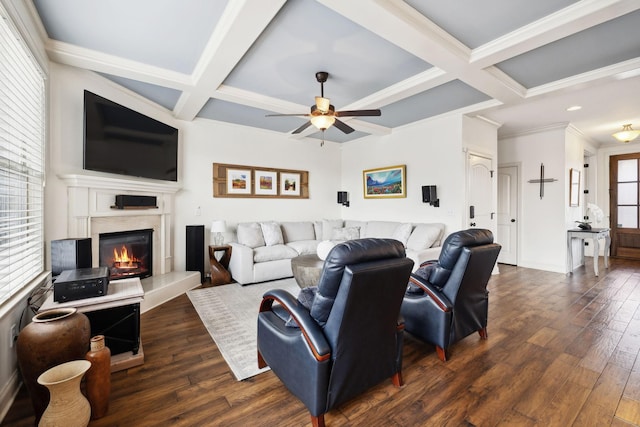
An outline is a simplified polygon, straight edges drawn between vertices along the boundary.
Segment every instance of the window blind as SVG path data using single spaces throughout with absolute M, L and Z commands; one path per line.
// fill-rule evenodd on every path
M 0 6 L 0 90 L 0 305 L 16 292 L 25 286 L 44 270 L 43 203 L 44 163 L 44 125 L 45 93 L 44 76 L 27 47 L 22 41 L 17 30 L 13 28 L 5 10 Z

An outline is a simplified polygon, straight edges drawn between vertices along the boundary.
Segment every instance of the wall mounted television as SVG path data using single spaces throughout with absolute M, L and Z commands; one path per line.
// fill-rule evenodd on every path
M 84 90 L 84 126 L 83 169 L 88 170 L 168 181 L 177 181 L 178 149 L 178 129 L 163 123 L 95 94 Z

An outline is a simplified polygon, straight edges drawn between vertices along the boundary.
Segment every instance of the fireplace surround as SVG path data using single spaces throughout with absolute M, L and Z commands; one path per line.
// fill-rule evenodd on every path
M 153 230 L 151 253 L 151 276 L 141 280 L 145 295 L 141 305 L 142 313 L 201 284 L 199 272 L 184 272 L 184 266 L 177 266 L 180 271 L 174 271 L 173 259 L 174 245 L 174 207 L 175 193 L 181 189 L 180 183 L 116 178 L 95 175 L 75 174 L 57 175 L 67 188 L 67 236 L 60 236 L 67 238 L 91 238 L 93 266 L 97 268 L 99 261 L 99 234 L 148 229 Z M 116 195 L 123 194 L 139 195 L 156 197 L 157 207 L 134 209 L 118 209 L 115 203 Z

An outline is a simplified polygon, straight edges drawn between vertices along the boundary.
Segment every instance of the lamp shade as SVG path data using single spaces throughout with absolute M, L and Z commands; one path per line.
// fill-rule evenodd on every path
M 226 221 L 224 220 L 214 220 L 212 223 L 211 228 L 211 232 L 223 233 L 227 231 Z
M 335 117 L 326 115 L 319 115 L 317 116 L 312 116 L 310 119 L 311 123 L 317 128 L 321 130 L 325 130 L 331 126 L 335 121 Z
M 634 130 L 631 128 L 631 124 L 624 124 L 622 130 L 613 134 L 612 136 L 621 142 L 627 143 L 637 138 L 640 134 L 640 130 Z

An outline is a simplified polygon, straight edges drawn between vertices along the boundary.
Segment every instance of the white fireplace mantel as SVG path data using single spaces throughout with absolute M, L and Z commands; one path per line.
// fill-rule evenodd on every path
M 182 188 L 180 184 L 172 182 L 155 182 L 130 179 L 123 179 L 93 175 L 75 174 L 62 174 L 57 176 L 69 187 L 83 187 L 101 189 L 117 189 L 125 191 L 157 192 L 162 193 L 174 194 Z
M 124 231 L 130 229 L 154 228 L 153 247 L 154 255 L 153 274 L 164 274 L 172 271 L 172 235 L 173 211 L 175 193 L 181 189 L 181 184 L 170 182 L 155 182 L 79 174 L 67 174 L 57 176 L 67 185 L 68 205 L 68 236 L 79 238 L 91 237 L 94 263 L 98 261 L 97 247 L 97 233 Z M 115 197 L 122 194 L 131 195 L 152 196 L 156 198 L 157 207 L 142 209 L 119 209 L 115 207 Z
M 99 233 L 149 228 L 153 229 L 153 276 L 141 280 L 145 296 L 140 308 L 143 313 L 191 289 L 200 285 L 200 272 L 174 271 L 172 258 L 173 248 L 173 222 L 175 194 L 182 188 L 180 184 L 171 182 L 155 182 L 138 180 L 134 178 L 124 179 L 82 174 L 62 174 L 57 177 L 64 182 L 67 188 L 68 202 L 68 236 L 81 238 L 92 237 L 92 258 L 95 265 L 99 261 L 98 250 Z M 141 209 L 116 209 L 115 204 L 115 196 L 121 194 L 151 196 L 156 197 L 158 207 Z

